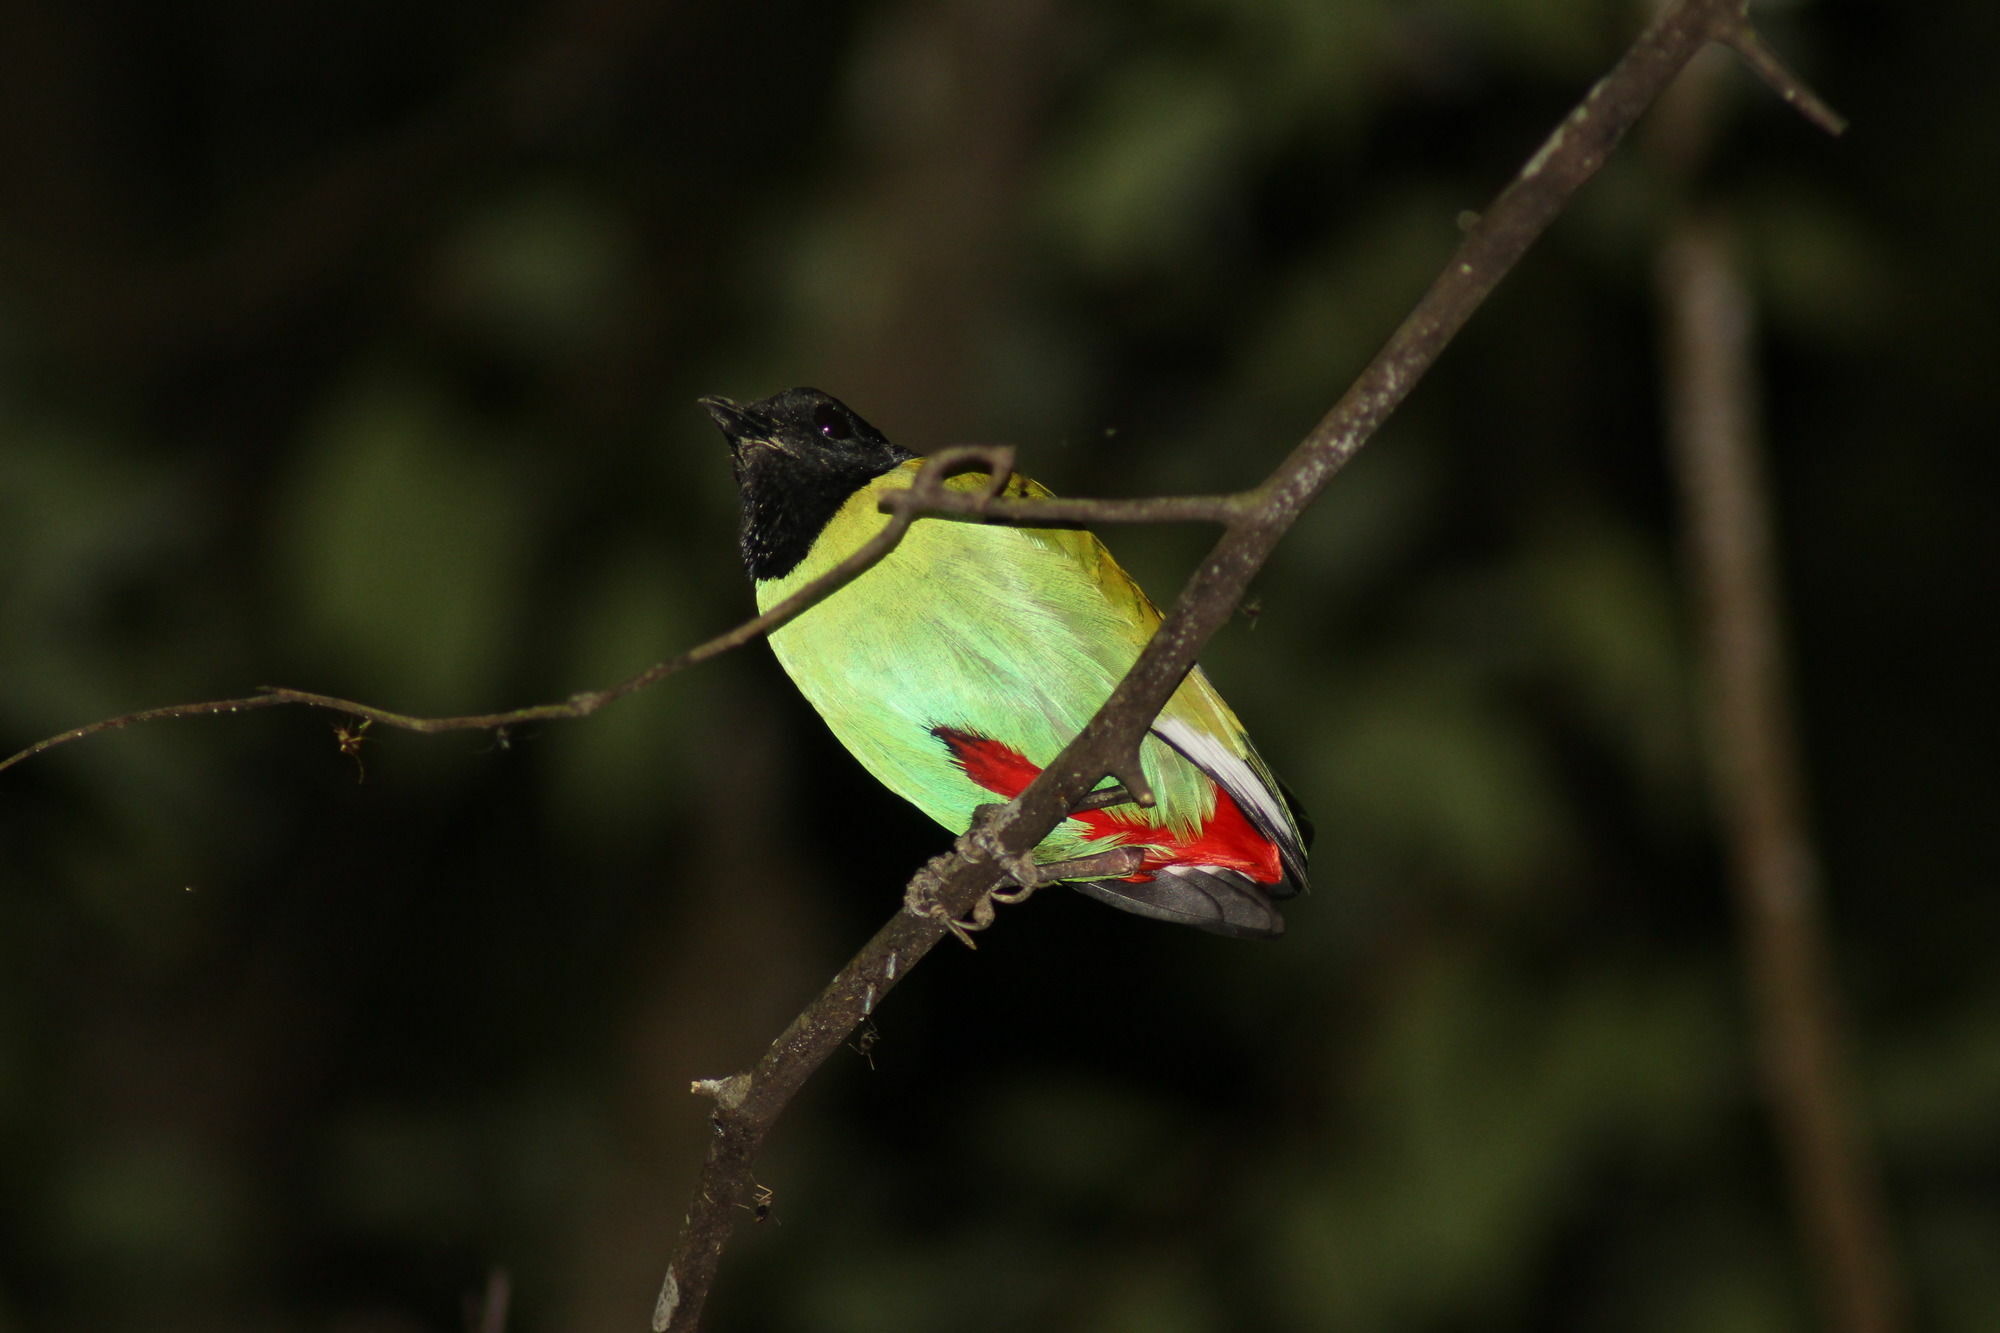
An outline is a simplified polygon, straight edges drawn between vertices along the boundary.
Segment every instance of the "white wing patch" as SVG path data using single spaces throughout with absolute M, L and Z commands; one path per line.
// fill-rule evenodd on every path
M 1303 860 L 1303 853 L 1293 820 L 1280 795 L 1273 790 L 1253 766 L 1216 737 L 1177 719 L 1162 717 L 1156 720 L 1150 731 L 1214 779 L 1234 799 L 1253 823 L 1279 844 L 1287 864 Z

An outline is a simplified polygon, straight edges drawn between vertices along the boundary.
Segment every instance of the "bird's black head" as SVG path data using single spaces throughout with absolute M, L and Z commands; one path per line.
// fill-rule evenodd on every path
M 741 548 L 748 571 L 758 581 L 781 577 L 801 562 L 836 511 L 860 486 L 916 456 L 887 440 L 880 432 L 836 399 L 813 388 L 793 388 L 745 406 L 715 395 L 700 399 L 729 442 L 743 509 Z

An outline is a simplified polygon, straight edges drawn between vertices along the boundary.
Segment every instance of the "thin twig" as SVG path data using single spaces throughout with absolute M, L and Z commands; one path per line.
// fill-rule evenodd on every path
M 1692 568 L 1700 609 L 1706 729 L 1718 811 L 1728 837 L 1761 1072 L 1802 1238 L 1816 1271 L 1819 1300 L 1830 1328 L 1846 1333 L 1893 1333 L 1907 1326 L 1906 1303 L 1898 1281 L 1876 1182 L 1856 1129 L 1830 955 L 1819 900 L 1819 864 L 1805 820 L 1802 770 L 1787 692 L 1787 666 L 1767 493 L 1757 439 L 1750 302 L 1724 226 L 1714 219 L 1682 223 L 1661 261 L 1659 285 L 1666 326 L 1668 433 L 1683 496 Z
M 779 628 L 860 576 L 895 548 L 915 520 L 926 515 L 932 505 L 949 506 L 965 495 L 976 498 L 986 492 L 946 490 L 942 483 L 948 476 L 976 467 L 989 471 L 988 490 L 1001 486 L 1011 470 L 1013 451 L 996 446 L 956 446 L 931 455 L 909 489 L 913 502 L 893 512 L 889 523 L 849 556 L 774 607 L 701 644 L 605 689 L 574 694 L 564 701 L 478 715 L 431 717 L 407 714 L 340 697 L 286 687 L 266 687 L 251 696 L 157 707 L 98 721 L 44 739 L 0 760 L 0 771 L 59 746 L 91 736 L 145 722 L 206 715 L 238 713 L 286 705 L 298 705 L 335 711 L 389 727 L 425 734 L 465 730 L 491 730 L 503 734 L 509 729 L 537 721 L 581 718 L 687 668 L 712 659 Z
M 1230 617 L 1280 536 L 1407 394 L 1464 323 L 1675 75 L 1708 42 L 1742 37 L 1745 0 L 1681 0 L 1657 19 L 1559 127 L 1469 231 L 1445 269 L 1351 388 L 1256 491 L 1235 501 L 1221 539 L 1189 579 L 1151 642 L 1093 719 L 1016 799 L 919 872 L 900 911 L 774 1044 L 752 1072 L 710 1085 L 729 1090 L 713 1111 L 714 1134 L 654 1312 L 655 1333 L 691 1333 L 696 1327 L 723 1250 L 753 1189 L 749 1168 L 761 1143 L 807 1074 L 843 1043 L 885 993 L 946 931 L 941 919 L 963 917 L 991 891 L 1007 861 L 1029 853 L 1108 774 L 1143 801 L 1149 798 L 1136 758 L 1139 741 L 1212 634 Z
M 501 734 L 530 722 L 582 718 L 681 671 L 734 650 L 783 626 L 861 575 L 896 548 L 912 523 L 923 517 L 1035 527 L 1070 527 L 1093 523 L 1227 522 L 1246 508 L 1252 494 L 1111 500 L 1007 499 L 1000 495 L 1013 468 L 1014 449 L 1003 445 L 955 445 L 933 452 L 909 488 L 891 492 L 880 505 L 892 521 L 851 555 L 771 609 L 711 639 L 604 689 L 575 693 L 564 701 L 476 715 L 428 716 L 409 714 L 346 698 L 284 686 L 266 686 L 253 695 L 163 706 L 106 718 L 42 739 L 0 760 L 0 772 L 54 748 L 92 736 L 148 722 L 294 706 L 326 709 L 392 728 L 424 734 L 486 729 Z M 947 489 L 942 482 L 950 475 L 974 469 L 987 473 L 987 485 L 973 490 Z
M 1036 528 L 1084 527 L 1105 524 L 1154 524 L 1184 522 L 1206 522 L 1227 525 L 1255 505 L 1256 492 L 1221 495 L 1140 498 L 1128 500 L 982 497 L 962 492 L 949 492 L 927 499 L 906 491 L 891 491 L 879 502 L 883 512 L 894 514 L 914 510 L 923 516 Z

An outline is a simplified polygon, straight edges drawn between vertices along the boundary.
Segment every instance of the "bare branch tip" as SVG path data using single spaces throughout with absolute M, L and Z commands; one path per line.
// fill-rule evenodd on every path
M 670 1267 L 665 1275 L 652 1317 L 651 1326 L 654 1333 L 664 1333 L 671 1323 L 680 1301 L 679 1281 Z
M 1155 806 L 1157 798 L 1143 771 L 1138 754 L 1136 750 L 1111 768 L 1110 774 L 1126 792 L 1131 803 L 1144 807 Z
M 711 1097 L 722 1110 L 735 1110 L 741 1107 L 748 1094 L 750 1080 L 746 1075 L 740 1073 L 721 1078 L 706 1078 L 694 1080 L 690 1086 L 690 1093 Z
M 1849 122 L 1815 93 L 1805 82 L 1782 62 L 1747 19 L 1740 19 L 1721 38 L 1750 68 L 1769 87 L 1817 128 L 1834 137 L 1844 134 Z

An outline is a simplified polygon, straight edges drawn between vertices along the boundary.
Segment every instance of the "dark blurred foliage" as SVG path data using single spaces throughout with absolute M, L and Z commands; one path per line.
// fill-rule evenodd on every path
M 820 384 L 911 445 L 1006 438 L 1060 492 L 1123 495 L 1231 488 L 1257 480 L 1325 408 L 1427 283 L 1456 234 L 1639 25 L 1626 0 L 946 0 L 945 4 L 13 2 L 0 7 L 0 751 L 101 716 L 279 682 L 439 713 L 517 706 L 616 680 L 746 613 L 724 449 L 693 398 Z M 1777 1330 L 1807 1326 L 1811 1299 L 1752 1067 L 1730 899 L 1700 767 L 1676 504 L 1661 449 L 1652 264 L 1684 196 L 1644 132 L 1609 167 L 1289 540 L 1208 666 L 1319 821 L 1315 890 L 1279 944 L 1245 944 L 1149 924 L 1055 892 L 1006 913 L 975 954 L 947 945 L 880 1010 L 876 1044 L 822 1073 L 759 1166 L 776 1211 L 741 1237 L 712 1306 L 717 1330 Z M 92 739 L 0 776 L 0 1330 L 451 1330 L 494 1265 L 513 1275 L 518 1331 L 642 1328 L 706 1131 L 689 1079 L 741 1068 L 874 926 L 943 834 L 866 782 L 757 648 L 580 722 L 429 739 L 375 730 L 355 764 L 321 715 L 289 710 L 152 725 Z M 1816 826 L 1866 1124 L 1924 1326 L 1988 1330 L 2000 1305 L 2000 898 L 1995 898 L 1993 422 L 2000 105 L 1989 4 L 1765 6 L 1768 35 L 1856 124 L 1836 143 L 1727 70 L 1718 150 L 1695 189 L 1739 225 L 1764 324 L 1767 415 Z M 1209 534 L 1169 529 L 1112 535 L 1141 578 L 1165 597 Z

